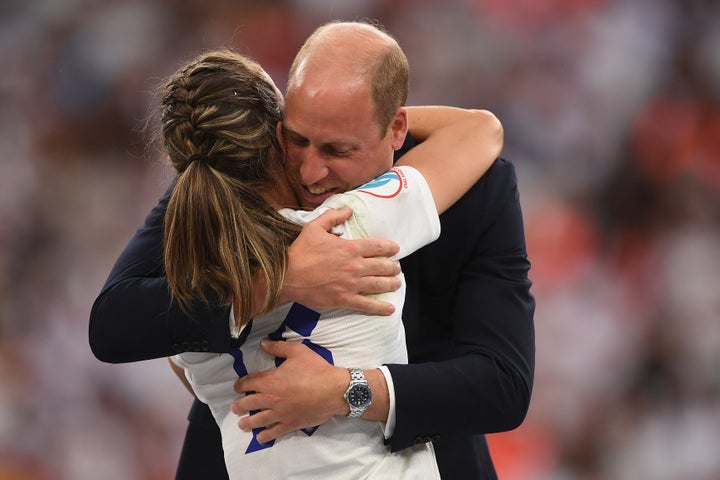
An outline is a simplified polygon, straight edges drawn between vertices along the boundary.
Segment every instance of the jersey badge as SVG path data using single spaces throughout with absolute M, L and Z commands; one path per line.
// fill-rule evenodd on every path
M 367 183 L 357 188 L 357 191 L 365 193 L 381 198 L 393 198 L 400 194 L 403 188 L 407 188 L 407 179 L 402 171 L 393 167 L 392 169 Z

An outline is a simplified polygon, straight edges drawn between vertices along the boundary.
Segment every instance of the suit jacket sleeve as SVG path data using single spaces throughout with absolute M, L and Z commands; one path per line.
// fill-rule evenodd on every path
M 184 313 L 172 299 L 164 273 L 163 258 L 163 238 L 164 218 L 172 185 L 147 217 L 143 226 L 138 229 L 119 257 L 91 310 L 89 325 L 89 339 L 91 348 L 96 357 L 102 361 L 114 363 L 137 361 L 168 356 L 185 351 L 208 351 L 222 353 L 230 350 L 231 342 L 229 327 L 229 307 L 219 306 L 210 309 L 195 307 L 192 317 Z
M 532 390 L 535 352 L 533 318 L 535 303 L 530 291 L 529 271 L 516 176 L 512 164 L 499 158 L 482 179 L 458 202 L 441 216 L 442 231 L 439 239 L 402 261 L 407 283 L 407 292 L 403 318 L 406 327 L 410 365 L 388 365 L 392 375 L 396 398 L 396 426 L 390 445 L 394 452 L 415 443 L 450 437 L 505 431 L 517 427 L 526 415 Z

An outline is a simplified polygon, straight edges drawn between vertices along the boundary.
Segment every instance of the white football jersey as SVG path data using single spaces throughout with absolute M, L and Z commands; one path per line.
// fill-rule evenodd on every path
M 264 445 L 257 443 L 256 432 L 242 432 L 237 425 L 239 418 L 229 410 L 238 395 L 232 388 L 238 377 L 253 372 L 276 368 L 278 360 L 265 354 L 259 347 L 260 339 L 267 338 L 304 343 L 330 363 L 339 366 L 372 369 L 388 363 L 407 363 L 405 336 L 401 316 L 405 293 L 405 282 L 401 275 L 402 289 L 377 297 L 396 305 L 395 314 L 388 316 L 373 316 L 343 309 L 316 311 L 297 303 L 289 303 L 253 321 L 250 334 L 244 345 L 228 354 L 186 352 L 172 358 L 182 367 L 198 398 L 209 405 L 221 431 L 226 463 L 231 480 L 246 478 L 261 479 L 427 479 L 440 478 L 431 443 L 420 444 L 392 454 L 384 444 L 383 424 L 355 418 L 337 417 L 317 427 L 295 432 Z M 284 209 L 281 214 L 303 225 L 330 208 L 351 207 L 354 213 L 336 232 L 345 238 L 380 237 L 391 239 L 400 245 L 399 259 L 438 238 L 441 224 L 427 182 L 415 168 L 405 166 L 395 168 L 355 190 L 331 197 L 313 212 Z

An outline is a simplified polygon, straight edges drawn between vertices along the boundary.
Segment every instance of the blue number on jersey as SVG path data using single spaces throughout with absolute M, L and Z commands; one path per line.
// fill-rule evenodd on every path
M 319 313 L 299 303 L 293 303 L 289 311 L 284 320 L 276 331 L 267 336 L 272 340 L 284 340 L 283 335 L 287 327 L 304 337 L 309 337 L 317 325 L 320 317 Z M 316 344 L 305 338 L 302 342 L 326 360 L 329 364 L 334 364 L 332 353 L 327 349 Z M 279 366 L 285 359 L 275 359 L 276 366 Z
M 261 444 L 257 439 L 257 435 L 266 427 L 252 429 L 252 438 L 245 453 L 250 453 L 274 446 L 274 440 L 271 441 L 265 444 Z M 235 348 L 230 352 L 234 358 L 233 367 L 239 378 L 248 374 L 246 366 L 244 365 L 242 352 L 239 348 Z M 252 415 L 259 412 L 258 410 L 253 410 L 248 413 Z M 251 394 L 256 392 L 250 391 L 246 394 Z
M 309 337 L 317 325 L 320 317 L 319 313 L 298 303 L 293 303 L 284 320 L 279 326 L 277 330 L 267 336 L 272 340 L 284 340 L 283 335 L 286 329 L 290 329 L 304 337 Z M 331 364 L 334 364 L 333 355 L 329 350 L 319 345 L 315 344 L 306 338 L 301 342 L 304 344 Z M 274 440 L 263 445 L 257 441 L 257 434 L 265 428 L 263 427 L 253 429 L 253 438 L 245 453 L 250 453 L 274 446 Z M 234 349 L 231 353 L 235 359 L 233 367 L 240 378 L 248 374 L 242 358 L 242 353 L 240 349 Z M 310 436 L 319 428 L 316 426 L 311 428 L 301 429 L 305 434 Z M 276 358 L 275 363 L 277 367 L 285 360 L 281 358 Z M 251 416 L 259 411 L 250 411 Z M 255 392 L 247 392 L 250 394 Z

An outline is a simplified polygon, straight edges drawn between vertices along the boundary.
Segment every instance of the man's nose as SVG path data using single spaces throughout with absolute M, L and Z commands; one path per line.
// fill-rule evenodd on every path
M 300 175 L 302 182 L 306 185 L 311 185 L 327 177 L 329 171 L 325 161 L 322 158 L 313 148 L 308 148 L 301 160 L 300 169 Z

